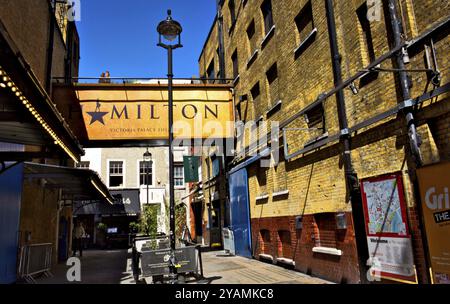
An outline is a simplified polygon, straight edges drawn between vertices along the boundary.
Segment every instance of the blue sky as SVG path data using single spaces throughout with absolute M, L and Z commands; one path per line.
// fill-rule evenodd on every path
M 81 20 L 77 24 L 81 42 L 80 77 L 99 77 L 103 71 L 109 70 L 112 77 L 167 77 L 167 51 L 157 46 L 158 36 L 156 29 L 159 22 L 167 17 L 167 8 L 172 8 L 172 15 L 174 19 L 180 22 L 183 28 L 182 39 L 183 48 L 174 51 L 174 76 L 178 78 L 198 76 L 198 58 L 215 16 L 216 8 L 215 0 L 133 0 L 129 1 L 121 0 L 81 0 Z

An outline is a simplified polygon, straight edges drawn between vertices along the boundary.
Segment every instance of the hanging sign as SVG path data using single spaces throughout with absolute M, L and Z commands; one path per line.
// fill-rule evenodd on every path
M 129 84 L 125 85 L 109 84 L 76 84 L 72 86 L 55 86 L 54 98 L 63 112 L 66 110 L 71 112 L 66 115 L 71 128 L 83 142 L 96 141 L 165 140 L 169 139 L 168 120 L 169 116 L 168 95 L 168 86 L 143 84 Z M 173 92 L 173 133 L 175 139 L 205 139 L 212 138 L 217 139 L 234 137 L 234 115 L 232 94 L 229 86 L 198 85 L 191 85 L 175 86 Z
M 200 158 L 197 156 L 184 156 L 183 159 L 184 169 L 185 183 L 196 182 L 200 181 L 199 180 L 199 173 L 198 175 L 199 162 Z

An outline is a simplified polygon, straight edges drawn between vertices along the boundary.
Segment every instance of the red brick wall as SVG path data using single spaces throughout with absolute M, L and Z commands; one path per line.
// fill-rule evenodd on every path
M 290 258 L 296 262 L 295 268 L 300 271 L 338 283 L 359 283 L 359 276 L 358 261 L 351 214 L 347 213 L 347 224 L 348 228 L 344 230 L 336 230 L 334 222 L 334 214 L 316 215 L 307 215 L 303 216 L 303 229 L 296 231 L 295 224 L 295 216 L 261 218 L 257 219 L 252 219 L 252 235 L 254 254 L 256 259 L 260 253 L 271 254 L 275 261 L 278 257 Z M 319 235 L 322 246 L 332 245 L 333 240 L 336 243 L 335 247 L 343 252 L 342 256 L 337 256 L 319 253 L 313 253 L 312 248 L 319 245 L 316 239 Z M 290 232 L 290 246 L 284 246 L 280 251 L 280 242 L 279 231 L 286 230 Z M 270 231 L 270 244 L 262 243 L 261 229 Z M 320 217 L 319 223 L 316 223 L 316 219 Z

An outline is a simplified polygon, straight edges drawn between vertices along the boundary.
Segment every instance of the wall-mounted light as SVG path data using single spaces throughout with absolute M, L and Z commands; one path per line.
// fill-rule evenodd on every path
M 302 224 L 303 216 L 297 216 L 295 219 L 296 228 L 297 230 L 301 230 L 303 227 L 303 222 Z
M 343 212 L 338 212 L 340 213 L 336 213 L 335 217 L 336 221 L 336 228 L 339 229 L 347 229 L 347 223 L 346 214 Z
M 406 48 L 404 46 L 401 51 L 402 53 L 402 59 L 404 64 L 409 64 L 410 62 L 409 54 L 408 53 Z
M 351 85 L 350 83 L 349 87 L 354 95 L 356 95 L 360 92 L 359 91 L 354 82 L 351 82 Z

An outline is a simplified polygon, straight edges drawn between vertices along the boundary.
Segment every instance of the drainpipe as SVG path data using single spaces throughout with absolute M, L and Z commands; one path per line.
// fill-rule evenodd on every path
M 412 103 L 408 103 L 411 105 L 403 110 L 405 117 L 408 130 L 408 136 L 410 148 L 410 155 L 415 163 L 409 168 L 408 173 L 412 184 L 414 195 L 416 199 L 416 204 L 419 217 L 419 221 L 418 225 L 421 233 L 421 239 L 423 246 L 423 252 L 425 256 L 424 263 L 425 268 L 426 283 L 432 282 L 429 271 L 430 267 L 428 244 L 425 234 L 425 230 L 423 222 L 423 213 L 420 201 L 420 192 L 418 186 L 416 172 L 414 165 L 419 168 L 422 164 L 422 156 L 419 148 L 421 143 L 420 135 L 417 132 L 414 119 Z M 394 48 L 402 44 L 403 27 L 401 22 L 398 18 L 397 8 L 394 0 L 388 0 L 388 7 L 392 30 L 394 38 Z M 395 55 L 397 67 L 400 70 L 398 74 L 403 101 L 407 104 L 410 99 L 411 101 L 410 90 L 407 72 L 405 70 L 405 65 L 403 61 L 402 51 L 398 51 Z M 408 212 L 406 216 L 410 216 Z
M 348 122 L 346 112 L 345 99 L 343 89 L 339 89 L 336 93 L 338 115 L 341 132 L 340 140 L 344 148 L 342 156 L 344 165 L 346 184 L 349 202 L 351 202 L 353 218 L 355 238 L 357 247 L 357 252 L 361 283 L 366 282 L 366 271 L 367 273 L 366 263 L 368 259 L 368 250 L 365 232 L 365 225 L 358 179 L 357 175 L 352 165 L 351 152 L 351 136 L 348 130 Z M 332 61 L 333 68 L 334 84 L 336 87 L 342 84 L 341 56 L 338 48 L 336 28 L 334 13 L 333 0 L 326 0 L 327 21 L 328 27 Z
M 221 12 L 223 1 L 224 0 L 217 0 L 217 14 L 218 32 L 219 54 L 219 58 L 220 78 L 221 78 L 220 83 L 225 83 L 225 77 L 226 79 L 225 70 L 225 60 L 224 55 L 225 57 L 224 47 L 223 26 L 223 16 Z
M 403 110 L 404 112 L 408 130 L 408 135 L 411 152 L 415 162 L 419 167 L 422 163 L 422 158 L 419 146 L 421 142 L 420 137 L 417 133 L 414 118 L 412 111 L 412 103 L 408 103 L 411 105 Z M 402 43 L 402 37 L 403 29 L 401 21 L 398 18 L 397 9 L 394 0 L 389 0 L 388 3 L 389 14 L 394 38 L 394 48 L 400 46 Z M 409 83 L 403 60 L 402 52 L 400 51 L 395 55 L 397 67 L 400 71 L 398 75 L 403 101 L 411 101 Z
M 49 40 L 47 54 L 46 80 L 45 86 L 47 94 L 49 94 L 50 96 L 51 86 L 52 73 L 53 57 L 54 39 L 55 25 L 56 27 L 55 18 L 56 0 L 51 0 L 48 2 L 49 6 L 50 19 L 49 30 Z

